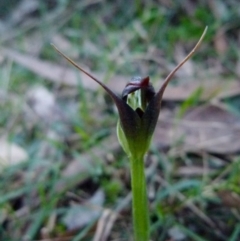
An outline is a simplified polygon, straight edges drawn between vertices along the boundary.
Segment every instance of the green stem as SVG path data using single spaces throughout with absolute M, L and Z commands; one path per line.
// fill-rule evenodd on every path
M 144 157 L 140 157 L 142 158 L 130 158 L 131 166 L 131 174 L 132 196 L 132 207 L 133 213 L 134 235 L 134 240 L 137 241 L 149 241 L 149 224 L 148 205 L 146 187 L 146 181 L 144 167 Z

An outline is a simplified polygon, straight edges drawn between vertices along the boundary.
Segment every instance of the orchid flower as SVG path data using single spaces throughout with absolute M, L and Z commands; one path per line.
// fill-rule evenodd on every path
M 151 141 L 158 119 L 160 112 L 162 99 L 165 89 L 175 73 L 195 52 L 199 47 L 207 31 L 207 26 L 197 44 L 181 63 L 177 65 L 173 71 L 167 76 L 160 89 L 156 93 L 150 81 L 149 77 L 133 77 L 123 90 L 121 97 L 112 91 L 109 87 L 86 71 L 54 46 L 55 49 L 66 59 L 73 65 L 100 85 L 110 96 L 114 102 L 119 112 L 119 120 L 117 126 L 117 133 L 119 141 L 124 150 L 128 156 L 131 162 L 132 189 L 133 195 L 133 214 L 135 234 L 135 241 L 149 241 L 149 221 L 147 204 L 146 185 L 144 170 L 144 156 L 149 148 Z

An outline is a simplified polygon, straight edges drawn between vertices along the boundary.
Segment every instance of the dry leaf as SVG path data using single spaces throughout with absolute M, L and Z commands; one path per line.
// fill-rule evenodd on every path
M 227 51 L 228 47 L 228 42 L 225 32 L 226 30 L 223 28 L 219 28 L 214 39 L 214 45 L 217 52 L 221 55 L 222 55 Z
M 178 241 L 186 240 L 186 236 L 182 230 L 178 227 L 176 226 L 174 226 L 168 230 L 168 233 L 171 238 L 171 240 Z
M 232 208 L 238 208 L 239 210 L 240 206 L 240 196 L 236 193 L 233 192 L 229 190 L 221 190 L 217 192 L 218 197 L 219 197 L 225 206 Z
M 54 95 L 49 91 L 45 88 L 41 86 L 35 86 L 28 91 L 26 97 L 27 95 L 26 101 L 31 108 L 37 116 L 44 120 L 48 122 L 50 122 L 54 119 L 56 119 L 57 109 L 58 109 L 56 103 Z
M 68 230 L 72 230 L 83 227 L 96 219 L 101 215 L 102 211 L 102 206 L 105 200 L 105 196 L 104 191 L 100 189 L 87 201 L 82 205 L 77 204 L 71 207 L 63 219 L 64 224 L 65 224 L 68 229 Z
M 25 161 L 28 159 L 28 155 L 26 151 L 22 148 L 16 144 L 12 143 L 10 143 L 4 140 L 0 140 L 0 170 L 4 167 L 5 167 L 17 164 Z
M 156 129 L 154 141 L 159 146 L 172 146 L 177 142 L 181 143 L 174 148 L 174 152 L 183 151 L 200 151 L 202 150 L 214 153 L 223 154 L 235 153 L 240 151 L 240 119 L 221 107 L 212 105 L 207 105 L 194 108 L 185 115 L 182 119 L 177 122 L 170 119 L 161 119 L 161 114 L 159 124 Z
M 109 209 L 105 209 L 102 214 L 101 217 L 98 222 L 97 229 L 95 233 L 93 241 L 107 241 L 111 232 L 112 226 L 113 228 L 114 223 L 116 220 L 118 215 L 117 212 L 113 212 Z

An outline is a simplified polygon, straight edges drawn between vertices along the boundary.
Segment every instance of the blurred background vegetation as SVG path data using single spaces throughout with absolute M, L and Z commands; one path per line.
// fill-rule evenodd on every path
M 114 240 L 132 240 L 130 180 L 128 162 L 117 141 L 115 132 L 117 113 L 108 96 L 89 79 L 79 73 L 55 52 L 50 44 L 54 43 L 57 47 L 120 94 L 123 86 L 135 75 L 150 76 L 155 87 L 159 88 L 161 82 L 195 45 L 207 25 L 208 31 L 201 47 L 191 60 L 179 70 L 167 91 L 163 101 L 162 116 L 158 126 L 151 150 L 146 161 L 149 203 L 151 211 L 151 236 L 153 241 L 209 240 L 234 241 L 240 240 L 240 181 L 239 177 L 240 169 L 240 82 L 240 6 L 237 0 L 198 1 L 146 0 L 127 1 L 93 0 L 51 0 L 47 1 L 29 0 L 0 1 L 0 184 L 0 239 L 5 241 L 28 240 L 54 241 L 81 240 L 107 241 Z

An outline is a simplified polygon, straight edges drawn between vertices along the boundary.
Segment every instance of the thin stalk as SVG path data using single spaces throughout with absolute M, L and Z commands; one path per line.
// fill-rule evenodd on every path
M 133 214 L 134 236 L 134 240 L 137 241 L 149 241 L 149 224 L 148 205 L 147 196 L 146 185 L 146 181 L 144 167 L 144 157 L 136 158 L 131 157 L 130 159 L 131 167 L 131 175 L 132 197 L 132 206 Z

